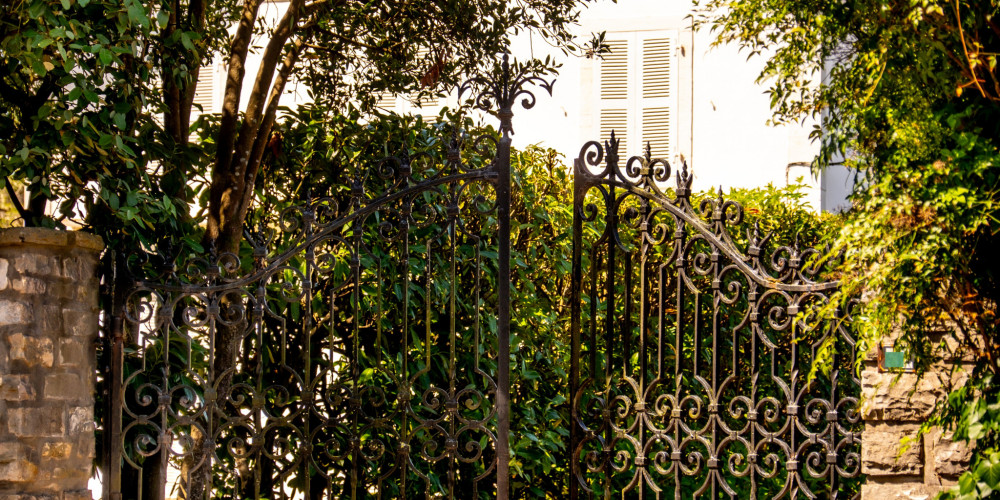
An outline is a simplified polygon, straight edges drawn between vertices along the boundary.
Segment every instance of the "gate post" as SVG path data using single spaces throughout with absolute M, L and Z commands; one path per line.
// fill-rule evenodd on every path
M 498 277 L 497 281 L 498 299 L 498 317 L 497 332 L 498 344 L 497 377 L 498 393 L 497 397 L 498 419 L 498 433 L 497 498 L 506 499 L 509 494 L 509 434 L 510 412 L 509 381 L 510 367 L 510 234 L 510 204 L 511 188 L 510 165 L 510 150 L 511 140 L 509 134 L 512 113 L 509 104 L 500 110 L 502 136 L 499 144 L 497 158 L 497 184 L 496 188 L 498 217 Z
M 0 231 L 0 379 L 0 497 L 13 499 L 46 498 L 65 500 L 91 499 L 87 486 L 95 452 L 94 422 L 95 344 L 98 328 L 97 305 L 99 283 L 95 271 L 98 255 L 103 248 L 102 240 L 95 235 L 39 228 L 14 228 Z
M 510 289 L 510 260 L 511 150 L 512 121 L 514 104 L 519 98 L 522 108 L 529 109 L 534 106 L 536 98 L 532 92 L 523 88 L 529 84 L 536 84 L 551 95 L 553 82 L 549 82 L 529 72 L 527 68 L 509 60 L 509 54 L 505 54 L 492 75 L 472 77 L 459 87 L 459 99 L 468 91 L 473 91 L 471 102 L 478 109 L 491 112 L 495 103 L 500 124 L 500 139 L 497 145 L 497 155 L 493 166 L 496 177 L 495 185 L 498 222 L 498 266 L 497 289 L 498 304 L 497 339 L 498 345 L 497 374 L 497 499 L 506 500 L 510 493 L 509 479 L 510 373 L 510 324 L 511 312 Z
M 898 365 L 904 360 L 900 353 L 892 353 L 893 339 L 885 339 L 865 356 L 862 374 L 862 414 L 865 424 L 862 440 L 862 473 L 868 476 L 862 488 L 862 500 L 905 500 L 929 498 L 955 484 L 959 475 L 967 469 L 972 452 L 965 442 L 952 442 L 936 428 L 921 436 L 920 427 L 932 414 L 938 401 L 946 397 L 951 388 L 964 384 L 973 370 L 971 353 L 956 353 L 951 332 L 937 332 L 930 345 L 952 344 L 949 349 L 935 352 L 936 361 L 926 373 L 918 374 Z M 888 350 L 890 361 L 886 362 Z

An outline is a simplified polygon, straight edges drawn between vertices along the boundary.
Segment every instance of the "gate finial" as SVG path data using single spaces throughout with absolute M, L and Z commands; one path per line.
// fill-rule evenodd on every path
M 516 59 L 511 63 L 509 53 L 504 53 L 501 63 L 495 65 L 491 74 L 475 76 L 465 81 L 459 88 L 459 100 L 466 91 L 474 93 L 470 99 L 474 108 L 489 112 L 495 112 L 501 122 L 500 129 L 501 134 L 513 134 L 512 123 L 513 107 L 517 98 L 522 97 L 521 106 L 525 109 L 530 109 L 536 104 L 536 98 L 533 92 L 523 88 L 529 83 L 538 85 L 551 95 L 554 82 L 545 80 L 542 76 L 551 72 L 537 60 L 533 59 L 527 64 L 519 64 Z

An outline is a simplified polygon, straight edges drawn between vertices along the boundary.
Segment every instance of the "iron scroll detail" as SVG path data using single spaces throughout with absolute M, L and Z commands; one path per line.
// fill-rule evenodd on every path
M 684 162 L 676 171 L 667 160 L 653 158 L 650 150 L 621 162 L 614 133 L 606 143 L 588 142 L 574 163 L 574 201 L 570 395 L 571 406 L 570 461 L 572 498 L 621 496 L 632 498 L 852 498 L 859 493 L 861 415 L 857 408 L 860 383 L 852 366 L 857 354 L 850 328 L 850 311 L 842 311 L 837 319 L 817 325 L 809 316 L 839 285 L 818 262 L 816 249 L 777 245 L 757 226 L 744 223 L 744 207 L 719 193 L 693 202 L 691 173 Z M 836 345 L 830 372 L 808 379 L 810 367 L 822 345 Z
M 139 477 L 152 475 L 159 491 L 206 480 L 205 495 L 238 498 L 509 498 L 510 144 L 512 108 L 517 97 L 530 109 L 535 97 L 522 86 L 536 82 L 551 91 L 551 84 L 532 76 L 504 57 L 495 76 L 472 79 L 463 86 L 480 106 L 499 105 L 500 134 L 473 137 L 460 130 L 449 130 L 438 143 L 445 151 L 439 156 L 400 154 L 358 169 L 333 190 L 279 211 L 261 209 L 262 217 L 247 226 L 245 236 L 252 249 L 249 256 L 207 253 L 176 265 L 166 258 L 158 275 L 142 274 L 120 296 L 107 351 L 111 353 L 106 498 L 138 498 Z M 238 332 L 234 345 L 215 345 L 220 329 Z M 226 371 L 215 370 L 221 357 L 236 359 Z M 177 485 L 166 483 L 174 473 L 181 475 Z

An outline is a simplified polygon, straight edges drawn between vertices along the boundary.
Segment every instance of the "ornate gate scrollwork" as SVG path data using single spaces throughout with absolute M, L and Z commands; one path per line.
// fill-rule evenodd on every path
M 175 497 L 195 483 L 198 498 L 311 499 L 374 498 L 508 498 L 509 367 L 510 143 L 512 108 L 518 98 L 525 109 L 534 105 L 534 96 L 521 87 L 530 82 L 552 87 L 504 58 L 493 78 L 473 78 L 461 90 L 474 92 L 474 105 L 500 116 L 500 134 L 472 138 L 457 130 L 446 134 L 439 143 L 447 150 L 438 156 L 403 154 L 360 169 L 327 195 L 260 218 L 246 233 L 253 255 L 211 254 L 168 270 L 163 277 L 139 279 L 118 304 L 109 344 L 111 363 L 106 495 L 113 499 L 138 499 L 143 483 Z
M 587 142 L 575 163 L 571 389 L 571 497 L 576 498 L 852 498 L 860 488 L 860 414 L 857 408 L 860 383 L 853 368 L 856 352 L 848 312 L 817 326 L 808 316 L 839 284 L 823 280 L 827 270 L 815 264 L 816 250 L 774 244 L 758 227 L 746 227 L 742 205 L 718 195 L 692 202 L 692 177 L 685 164 L 676 172 L 668 162 L 645 155 L 631 157 L 620 167 L 617 139 L 605 143 Z M 808 380 L 811 365 L 823 343 L 836 345 L 831 370 Z

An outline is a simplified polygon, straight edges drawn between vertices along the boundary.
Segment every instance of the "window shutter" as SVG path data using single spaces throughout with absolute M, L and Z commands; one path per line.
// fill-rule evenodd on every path
M 626 145 L 628 117 L 628 113 L 626 109 L 605 109 L 601 111 L 601 128 L 600 137 L 602 145 L 610 139 L 611 132 L 614 131 L 616 139 L 620 139 L 619 153 L 622 157 L 627 153 Z
M 609 40 L 608 44 L 612 52 L 606 55 L 601 64 L 601 99 L 627 99 L 628 95 L 628 40 Z
M 613 129 L 616 139 L 620 139 L 619 155 L 625 157 L 629 150 L 628 139 L 630 135 L 628 110 L 629 106 L 629 40 L 607 40 L 611 52 L 603 57 L 600 66 L 600 104 L 599 122 L 600 136 L 602 144 L 609 139 Z
M 395 111 L 396 107 L 396 95 L 388 92 L 383 92 L 378 94 L 378 97 L 376 103 L 376 108 L 386 111 Z
M 671 44 L 669 38 L 655 38 L 643 40 L 643 98 L 670 97 L 670 72 L 672 68 L 671 53 Z
M 674 40 L 662 33 L 646 35 L 639 33 L 642 48 L 641 57 L 641 90 L 637 99 L 640 131 L 644 148 L 648 142 L 653 156 L 673 160 L 673 117 L 675 105 L 674 96 Z
M 607 43 L 611 51 L 595 66 L 595 89 L 598 93 L 594 124 L 602 141 L 608 140 L 612 129 L 620 140 L 619 154 L 622 158 L 643 153 L 648 141 L 653 156 L 671 161 L 675 160 L 676 94 L 676 32 L 667 30 L 608 33 Z
M 215 82 L 215 65 L 211 64 L 200 69 L 196 88 L 193 103 L 202 107 L 200 113 L 196 107 L 192 113 L 210 114 L 216 112 L 214 104 L 216 87 Z

